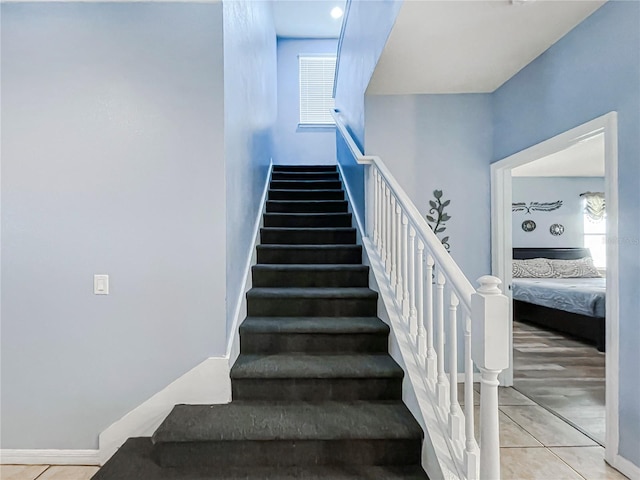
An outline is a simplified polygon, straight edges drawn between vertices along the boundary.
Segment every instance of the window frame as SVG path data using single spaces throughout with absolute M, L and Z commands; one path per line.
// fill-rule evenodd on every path
M 335 70 L 337 62 L 337 55 L 329 54 L 298 54 L 298 128 L 305 129 L 335 129 L 335 121 L 331 115 L 331 111 L 335 105 L 333 96 L 335 76 Z M 327 116 L 322 117 L 308 118 L 314 113 L 310 113 L 308 108 L 303 112 L 305 99 L 308 106 L 309 96 L 302 90 L 309 87 L 309 77 L 303 78 L 303 76 L 310 71 L 303 68 L 303 62 L 307 61 L 311 62 L 320 60 L 325 61 L 330 60 L 333 64 L 333 68 L 328 71 L 324 71 L 324 65 L 322 66 L 324 77 L 319 80 L 320 87 L 323 91 L 323 102 L 330 99 L 330 108 Z M 316 105 L 315 109 L 320 109 Z

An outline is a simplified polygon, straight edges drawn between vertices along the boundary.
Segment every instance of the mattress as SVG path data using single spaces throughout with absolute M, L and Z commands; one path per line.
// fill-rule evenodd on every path
M 560 310 L 593 317 L 605 317 L 605 299 L 606 287 L 605 278 L 570 278 L 566 279 L 528 278 L 514 278 L 512 287 L 513 297 L 516 300 Z

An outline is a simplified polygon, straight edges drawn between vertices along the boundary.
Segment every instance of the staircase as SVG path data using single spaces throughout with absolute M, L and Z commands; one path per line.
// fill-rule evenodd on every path
M 97 480 L 169 479 L 284 480 L 427 479 L 421 465 L 422 430 L 401 400 L 403 371 L 387 353 L 389 327 L 377 317 L 377 293 L 368 288 L 368 267 L 362 266 L 362 257 L 338 172 L 334 166 L 274 166 L 253 276 L 253 287 L 247 294 L 248 315 L 240 327 L 241 354 L 231 370 L 233 402 L 225 405 L 177 405 L 151 438 L 131 438 L 92 479 Z

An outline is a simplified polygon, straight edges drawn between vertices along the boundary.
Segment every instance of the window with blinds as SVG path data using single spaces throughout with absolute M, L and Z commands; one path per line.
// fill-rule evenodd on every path
M 336 60 L 336 56 L 299 56 L 299 87 L 300 99 L 299 104 L 301 125 L 333 125 L 334 121 L 331 112 L 334 108 L 333 89 Z

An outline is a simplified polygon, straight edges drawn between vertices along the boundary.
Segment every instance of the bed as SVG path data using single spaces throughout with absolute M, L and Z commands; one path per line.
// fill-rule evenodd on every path
M 605 327 L 606 291 L 605 278 L 513 278 L 512 289 L 514 304 L 514 320 L 538 325 L 570 335 L 595 345 L 600 352 L 605 350 Z M 589 250 L 585 248 L 513 248 L 513 258 L 519 260 L 539 258 L 570 260 L 578 259 L 590 256 Z

